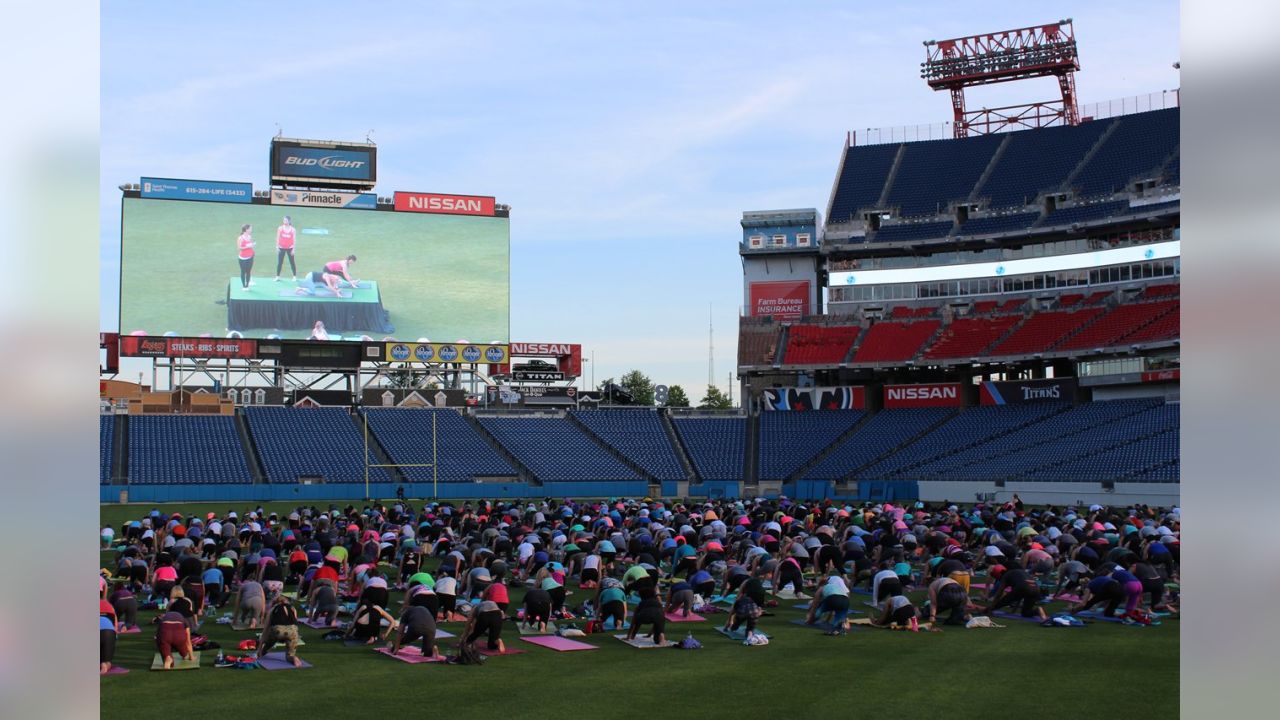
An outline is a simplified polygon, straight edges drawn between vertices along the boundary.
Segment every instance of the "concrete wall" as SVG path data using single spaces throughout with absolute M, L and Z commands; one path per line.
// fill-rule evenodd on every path
M 1006 483 L 1005 488 L 997 488 L 994 482 L 934 482 L 922 481 L 918 483 L 920 499 L 927 502 L 952 501 L 958 503 L 973 503 L 979 494 L 994 493 L 996 501 L 1007 501 L 1016 493 L 1027 504 L 1098 504 L 1111 505 L 1134 503 L 1169 506 L 1180 503 L 1180 484 L 1137 483 L 1125 484 L 1117 483 L 1113 492 L 1104 491 L 1099 483 Z

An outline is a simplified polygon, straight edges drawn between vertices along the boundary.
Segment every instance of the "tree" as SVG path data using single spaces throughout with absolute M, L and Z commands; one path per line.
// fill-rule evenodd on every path
M 690 407 L 690 401 L 687 395 L 681 386 L 677 385 L 669 386 L 667 407 Z
M 650 378 L 640 371 L 633 369 L 622 376 L 618 383 L 630 393 L 634 405 L 652 406 L 654 402 L 654 385 Z
M 386 386 L 393 388 L 406 389 L 415 387 L 418 379 L 418 375 L 409 363 L 400 363 L 402 364 L 392 366 L 393 369 L 388 370 L 384 376 Z
M 708 386 L 706 395 L 703 399 L 698 407 L 702 409 L 728 409 L 732 407 L 731 400 L 715 386 Z

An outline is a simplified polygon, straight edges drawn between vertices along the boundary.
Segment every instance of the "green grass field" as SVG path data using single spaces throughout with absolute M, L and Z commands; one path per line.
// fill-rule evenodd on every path
M 713 632 L 727 615 L 710 615 L 706 623 L 668 624 L 668 635 L 679 639 L 688 630 L 705 646 L 700 651 L 634 650 L 604 633 L 579 639 L 600 647 L 594 651 L 559 653 L 520 641 L 513 625 L 504 630 L 503 641 L 527 654 L 492 658 L 482 667 L 404 664 L 371 651 L 320 640 L 323 631 L 300 628 L 306 644 L 298 653 L 315 668 L 277 672 L 214 669 L 210 652 L 198 672 L 148 672 L 154 649 L 150 627 L 138 635 L 120 636 L 116 662 L 132 670 L 128 675 L 101 679 L 102 718 L 156 716 L 182 705 L 220 713 L 251 709 L 343 717 L 423 717 L 445 712 L 449 718 L 544 717 L 569 713 L 618 718 L 687 717 L 792 718 L 844 716 L 1078 718 L 1096 716 L 1178 717 L 1179 619 L 1167 617 L 1160 626 L 1139 628 L 1099 622 L 1080 629 L 1043 628 L 1028 622 L 997 619 L 1006 628 L 986 630 L 951 628 L 942 633 L 909 633 L 857 627 L 844 637 L 832 637 L 788 623 L 804 614 L 785 601 L 759 624 L 773 638 L 768 646 L 747 648 Z M 145 513 L 151 506 L 102 506 L 102 521 L 114 526 Z M 202 629 L 226 649 L 250 635 L 208 622 Z M 163 504 L 164 512 L 226 512 L 228 505 Z M 589 596 L 571 583 L 568 605 L 576 605 Z M 263 505 L 269 511 L 289 510 L 287 502 Z M 512 588 L 512 603 L 518 604 L 523 592 Z M 458 634 L 460 624 L 447 624 L 442 628 Z M 112 553 L 102 553 L 105 567 Z
M 121 313 L 121 332 L 144 330 L 155 336 L 171 330 L 185 336 L 226 334 L 227 278 L 239 276 L 235 243 L 242 224 L 251 223 L 256 244 L 253 291 L 275 297 L 279 289 L 293 288 L 287 258 L 280 283 L 273 282 L 276 262 L 275 230 L 288 213 L 298 231 L 295 251 L 299 276 L 353 253 L 358 256 L 352 277 L 377 282 L 397 338 L 410 341 L 422 337 L 449 343 L 463 338 L 478 343 L 509 340 L 509 219 L 393 212 L 126 198 L 123 213 Z M 285 337 L 307 337 L 308 331 L 263 329 L 245 333 L 254 338 L 276 332 Z M 323 230 L 328 234 L 313 234 L 307 230 Z

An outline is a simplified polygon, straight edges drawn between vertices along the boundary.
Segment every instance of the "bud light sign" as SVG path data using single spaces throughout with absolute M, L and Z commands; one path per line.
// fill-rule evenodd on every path
M 375 150 L 371 147 L 333 146 L 317 147 L 315 143 L 304 144 L 287 141 L 272 141 L 272 178 L 295 178 L 366 182 L 371 184 L 375 179 Z

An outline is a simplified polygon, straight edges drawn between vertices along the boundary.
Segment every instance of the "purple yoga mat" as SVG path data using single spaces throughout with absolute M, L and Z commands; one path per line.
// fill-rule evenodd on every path
M 430 663 L 444 662 L 447 659 L 443 656 L 435 658 L 421 655 L 421 647 L 402 647 L 397 654 L 392 655 L 386 646 L 376 649 L 376 652 L 403 662 L 411 664 Z
M 314 629 L 336 629 L 338 624 L 328 625 L 321 620 L 301 619 L 300 623 Z
M 263 669 L 270 670 L 285 670 L 300 669 L 295 667 L 287 659 L 283 651 L 269 653 L 263 657 L 258 659 L 258 663 Z M 301 668 L 310 668 L 313 666 L 304 660 L 301 664 Z
M 534 637 L 522 637 L 521 640 L 533 644 L 541 646 L 560 652 L 598 649 L 596 646 L 570 639 L 556 636 L 538 636 Z
M 127 668 L 120 666 L 112 665 L 110 669 L 105 673 L 100 673 L 103 675 L 121 675 L 126 674 L 130 672 Z
M 682 611 L 678 611 L 676 612 L 670 612 L 665 614 L 665 617 L 668 622 L 676 623 L 685 622 L 699 622 L 706 621 L 704 617 L 695 613 L 690 613 L 689 617 L 684 617 Z

